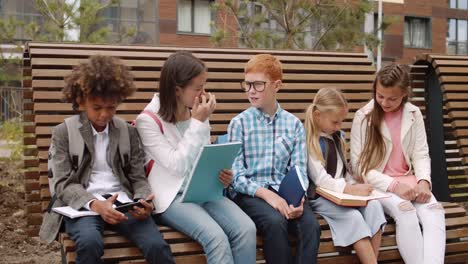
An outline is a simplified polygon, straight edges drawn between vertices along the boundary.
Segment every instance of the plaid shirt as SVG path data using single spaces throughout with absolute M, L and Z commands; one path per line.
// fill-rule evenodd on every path
M 308 186 L 308 179 L 306 170 L 307 154 L 305 144 L 305 130 L 300 120 L 292 114 L 282 109 L 279 104 L 275 114 L 272 118 L 255 107 L 251 107 L 232 119 L 228 128 L 229 141 L 239 141 L 243 143 L 241 152 L 234 162 L 232 169 L 234 177 L 232 185 L 235 191 L 241 193 L 254 196 L 259 187 L 271 187 L 278 190 L 280 184 L 290 166 L 297 165 L 302 174 L 303 182 Z

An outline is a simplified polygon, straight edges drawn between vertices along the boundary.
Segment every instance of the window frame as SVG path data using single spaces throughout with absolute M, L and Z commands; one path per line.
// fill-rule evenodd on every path
M 153 46 L 158 45 L 158 35 L 159 33 L 157 28 L 159 25 L 157 15 L 158 10 L 157 9 L 157 0 L 154 0 L 156 9 L 154 11 L 155 13 L 154 20 L 150 20 L 140 17 L 138 13 L 140 9 L 143 5 L 141 2 L 145 0 L 132 0 L 136 2 L 136 8 L 134 8 L 136 13 L 135 19 L 131 18 L 122 18 L 122 3 L 120 2 L 115 5 L 116 11 L 116 16 L 112 16 L 111 11 L 107 10 L 104 12 L 109 12 L 109 15 L 105 14 L 102 18 L 104 21 L 104 23 L 112 23 L 117 25 L 117 31 L 112 30 L 110 35 L 117 33 L 118 35 L 121 30 L 124 25 L 125 27 L 125 23 L 131 23 L 135 24 L 135 28 L 136 32 L 141 32 L 141 24 L 154 24 L 154 39 L 152 44 L 128 43 L 131 44 L 136 44 Z M 117 43 L 122 44 L 121 40 Z
M 455 22 L 455 41 L 451 41 L 446 38 L 446 54 L 450 54 L 448 52 L 448 43 L 455 44 L 455 53 L 450 55 L 468 55 L 468 37 L 466 41 L 459 41 L 458 39 L 459 35 L 458 28 L 458 21 L 463 20 L 467 22 L 467 37 L 468 35 L 468 19 L 448 18 L 447 19 L 447 37 L 450 29 L 450 20 L 454 20 Z M 459 43 L 465 43 L 465 44 L 467 47 L 467 49 L 465 53 L 459 53 L 458 50 Z
M 451 9 L 466 10 L 468 10 L 468 0 L 467 3 L 467 7 L 465 8 L 460 8 L 459 5 L 459 0 L 455 0 L 455 7 L 451 7 L 451 0 L 448 0 L 448 8 Z
M 213 32 L 213 30 L 210 26 L 210 33 L 205 33 L 195 32 L 195 0 L 190 0 L 191 2 L 191 21 L 190 23 L 191 27 L 191 31 L 183 31 L 179 30 L 179 11 L 178 13 L 179 8 L 180 0 L 177 0 L 176 5 L 176 34 L 181 35 L 185 35 L 206 36 L 211 36 Z M 214 13 L 213 15 L 214 11 L 210 9 L 210 21 L 213 21 Z M 207 0 L 209 4 L 210 5 L 213 0 Z
M 404 16 L 403 27 L 403 44 L 404 48 L 415 49 L 432 49 L 432 18 L 427 16 L 407 15 Z M 427 21 L 427 29 L 428 33 L 427 40 L 425 40 L 427 45 L 423 47 L 414 46 L 405 44 L 405 26 L 407 17 L 409 19 L 423 19 Z

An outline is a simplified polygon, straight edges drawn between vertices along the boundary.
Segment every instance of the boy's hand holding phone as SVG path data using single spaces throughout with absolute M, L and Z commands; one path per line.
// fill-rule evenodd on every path
M 152 201 L 154 198 L 154 194 L 150 194 L 146 199 L 146 200 L 141 199 L 138 201 L 143 207 L 143 208 L 136 205 L 132 207 L 134 208 L 129 209 L 130 214 L 136 219 L 139 220 L 144 220 L 149 217 L 152 213 L 154 209 L 154 207 L 152 203 Z
M 113 208 L 113 205 L 117 198 L 118 194 L 114 194 L 106 200 L 103 201 L 97 200 L 92 201 L 90 205 L 90 209 L 93 211 L 98 213 L 103 219 L 106 222 L 113 225 L 120 223 L 128 219 L 128 217 L 124 214 L 118 211 Z

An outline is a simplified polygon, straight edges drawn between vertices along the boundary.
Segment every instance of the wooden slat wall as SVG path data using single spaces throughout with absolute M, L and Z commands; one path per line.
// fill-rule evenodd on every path
M 417 61 L 425 61 L 434 67 L 439 80 L 440 88 L 443 92 L 444 116 L 444 132 L 446 148 L 447 165 L 450 194 L 452 201 L 468 201 L 468 79 L 467 75 L 468 71 L 468 57 L 464 56 L 432 55 L 426 54 L 417 58 Z
M 117 114 L 129 121 L 134 119 L 149 101 L 158 88 L 160 70 L 166 58 L 179 48 L 120 46 L 50 44 L 40 43 L 31 43 L 26 47 L 24 65 L 25 87 L 31 87 L 31 91 L 25 96 L 33 102 L 25 105 L 25 109 L 31 109 L 33 114 L 25 116 L 25 130 L 28 134 L 23 141 L 27 144 L 25 164 L 26 191 L 28 219 L 31 234 L 36 234 L 42 218 L 42 213 L 50 198 L 47 182 L 47 150 L 49 146 L 51 128 L 73 113 L 70 105 L 61 102 L 61 90 L 64 83 L 63 79 L 78 62 L 85 61 L 91 54 L 101 54 L 119 57 L 132 70 L 138 90 L 135 95 L 125 101 L 119 108 Z M 213 136 L 226 133 L 227 126 L 230 119 L 249 106 L 248 100 L 240 90 L 239 83 L 243 78 L 243 66 L 253 54 L 263 52 L 271 53 L 281 59 L 284 67 L 284 87 L 280 90 L 278 97 L 282 107 L 303 119 L 305 109 L 311 102 L 317 90 L 322 87 L 332 86 L 341 88 L 349 101 L 351 114 L 371 98 L 371 86 L 375 69 L 364 54 L 338 53 L 225 49 L 211 49 L 195 48 L 190 50 L 207 64 L 209 70 L 206 91 L 217 93 L 218 107 L 211 119 L 212 131 Z M 352 118 L 350 113 L 343 128 L 349 131 Z

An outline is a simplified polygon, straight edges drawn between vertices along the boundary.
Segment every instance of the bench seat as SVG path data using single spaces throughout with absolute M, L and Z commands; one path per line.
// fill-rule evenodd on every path
M 464 259 L 459 253 L 466 257 L 468 254 L 468 217 L 464 208 L 455 203 L 443 203 L 445 211 L 447 234 L 446 258 L 444 263 L 462 263 Z M 206 259 L 203 253 L 202 247 L 196 242 L 185 235 L 167 226 L 159 226 L 161 233 L 170 246 L 177 264 L 184 263 L 206 263 Z M 105 246 L 105 252 L 103 258 L 106 263 L 148 263 L 143 260 L 140 250 L 136 247 L 126 238 L 112 231 L 106 230 L 103 235 Z M 351 248 L 335 247 L 332 242 L 331 233 L 328 225 L 324 219 L 318 216 L 322 231 L 319 252 L 319 263 L 339 263 L 350 262 L 357 259 L 356 255 L 352 253 Z M 395 230 L 395 225 L 392 219 L 388 218 L 388 222 L 382 239 L 381 252 L 379 256 L 379 263 L 401 263 L 401 257 L 396 249 Z M 74 243 L 66 233 L 60 233 L 59 240 L 62 246 L 63 258 L 67 264 L 74 263 L 76 256 Z M 262 240 L 260 236 L 257 237 L 257 261 L 263 260 L 262 247 Z M 292 245 L 295 238 L 291 237 Z

